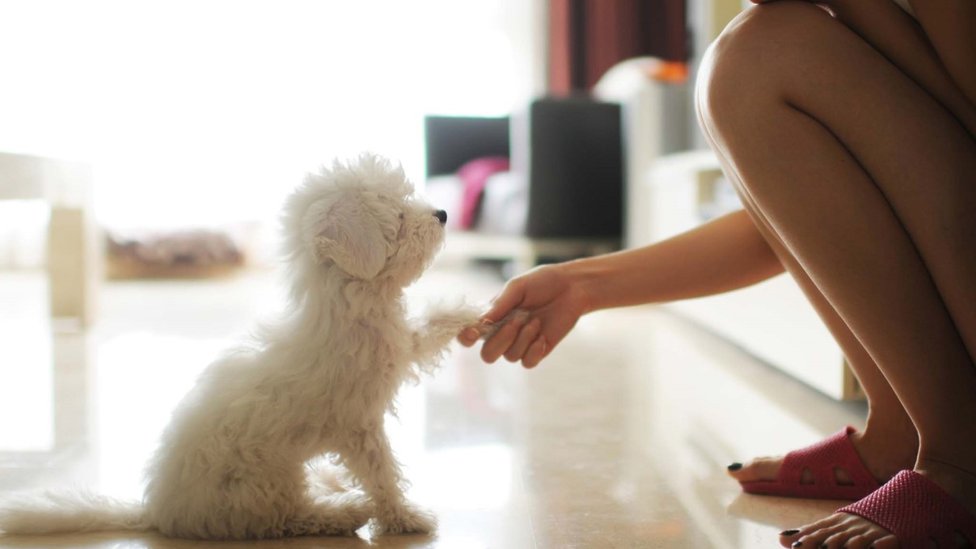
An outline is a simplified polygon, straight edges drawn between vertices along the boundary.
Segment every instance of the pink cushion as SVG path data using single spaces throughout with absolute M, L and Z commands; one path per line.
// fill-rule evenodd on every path
M 463 165 L 458 171 L 458 177 L 462 180 L 463 186 L 462 201 L 460 209 L 460 227 L 464 229 L 471 229 L 475 224 L 482 194 L 489 178 L 497 173 L 510 170 L 509 158 L 495 156 L 493 157 L 483 157 L 472 160 Z

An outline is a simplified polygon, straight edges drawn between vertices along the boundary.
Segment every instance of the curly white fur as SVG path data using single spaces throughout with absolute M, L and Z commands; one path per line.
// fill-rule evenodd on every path
M 402 289 L 422 275 L 444 240 L 443 218 L 429 205 L 416 198 L 401 169 L 380 158 L 364 154 L 357 162 L 341 163 L 312 175 L 287 199 L 283 219 L 290 282 L 290 313 L 277 324 L 263 328 L 252 344 L 232 350 L 210 365 L 178 406 L 147 469 L 148 482 L 142 504 L 126 504 L 87 494 L 46 494 L 9 501 L 0 508 L 0 529 L 8 534 L 110 529 L 156 529 L 168 536 L 213 539 L 266 538 L 299 535 L 351 534 L 373 517 L 373 533 L 432 532 L 436 518 L 408 502 L 403 495 L 404 480 L 382 426 L 400 384 L 434 368 L 456 333 L 477 321 L 478 311 L 465 306 L 442 310 L 415 324 L 407 319 Z M 348 471 L 354 486 L 340 484 L 335 474 L 307 465 L 325 454 Z

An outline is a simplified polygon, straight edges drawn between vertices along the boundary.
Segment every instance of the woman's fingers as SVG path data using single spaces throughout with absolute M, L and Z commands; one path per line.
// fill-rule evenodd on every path
M 516 315 L 502 324 L 493 335 L 488 338 L 482 346 L 481 355 L 482 359 L 488 363 L 493 363 L 505 353 L 513 344 L 526 321 L 528 315 Z
M 510 362 L 518 362 L 523 356 L 531 344 L 535 341 L 541 330 L 541 321 L 538 317 L 530 319 L 519 332 L 515 340 L 504 354 L 504 357 Z
M 571 328 L 576 323 L 553 315 L 553 311 L 539 311 L 532 313 L 523 309 L 515 309 L 498 323 L 489 327 L 494 333 L 489 335 L 483 345 L 481 355 L 485 362 L 492 363 L 502 356 L 510 362 L 522 362 L 524 367 L 531 368 L 539 364 Z
M 481 335 L 477 327 L 470 326 L 463 329 L 457 336 L 458 341 L 465 347 L 471 347 L 480 339 Z
M 522 359 L 522 363 L 525 368 L 533 368 L 539 364 L 545 357 L 548 353 L 550 348 L 544 335 L 537 338 L 528 349 Z
M 486 340 L 482 347 L 481 354 L 482 359 L 489 364 L 493 363 L 503 356 L 510 362 L 516 362 L 521 361 L 523 366 L 527 368 L 532 368 L 539 364 L 548 354 L 552 348 L 550 341 L 555 341 L 559 339 L 558 334 L 544 334 L 542 319 L 538 317 L 531 317 L 527 314 L 513 314 L 498 327 L 497 331 Z

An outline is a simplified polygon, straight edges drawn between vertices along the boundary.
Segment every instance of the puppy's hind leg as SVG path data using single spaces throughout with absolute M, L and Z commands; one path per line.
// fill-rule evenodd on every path
M 353 489 L 353 483 L 349 476 L 349 472 L 342 466 L 323 457 L 306 463 L 305 468 L 307 488 L 308 494 L 314 499 L 320 497 L 349 491 Z
M 316 497 L 298 509 L 294 515 L 286 519 L 285 526 L 285 534 L 291 536 L 356 536 L 355 531 L 367 524 L 372 513 L 372 506 L 364 495 L 355 491 L 351 491 Z

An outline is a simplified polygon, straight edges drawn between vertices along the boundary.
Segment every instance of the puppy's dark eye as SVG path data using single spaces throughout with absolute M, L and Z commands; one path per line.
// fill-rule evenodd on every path
M 399 220 L 402 221 L 404 220 L 405 216 L 406 215 L 402 212 L 401 211 L 398 215 Z

